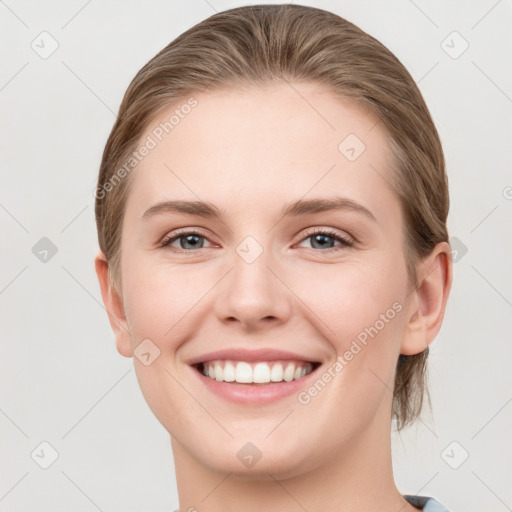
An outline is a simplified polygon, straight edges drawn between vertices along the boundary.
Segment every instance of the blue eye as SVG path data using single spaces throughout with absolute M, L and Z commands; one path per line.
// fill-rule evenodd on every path
M 183 251 L 189 251 L 195 249 L 202 249 L 204 245 L 204 242 L 207 238 L 200 233 L 193 231 L 184 231 L 169 237 L 167 237 L 159 244 L 163 247 L 171 246 L 175 241 L 179 241 L 179 248 Z
M 301 242 L 311 239 L 312 248 L 325 252 L 353 246 L 353 242 L 334 231 L 324 228 L 316 228 L 306 231 L 306 235 Z M 173 252 L 181 252 L 186 253 L 205 248 L 204 241 L 209 240 L 205 235 L 198 231 L 185 231 L 174 233 L 164 238 L 160 244 L 161 247 L 172 247 Z M 172 244 L 179 241 L 179 248 Z M 338 241 L 338 245 L 333 245 Z
M 324 251 L 333 250 L 337 250 L 333 244 L 337 241 L 341 243 L 336 247 L 352 247 L 353 243 L 336 232 L 323 228 L 315 228 L 306 232 L 307 236 L 303 240 L 303 241 L 311 239 L 311 244 L 314 249 L 318 248 Z

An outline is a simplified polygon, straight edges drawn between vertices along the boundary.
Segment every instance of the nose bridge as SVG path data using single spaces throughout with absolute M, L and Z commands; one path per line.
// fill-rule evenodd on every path
M 233 268 L 230 287 L 232 294 L 238 298 L 246 306 L 267 303 L 271 296 L 274 285 L 271 281 L 275 278 L 267 267 L 272 266 L 272 255 L 269 246 L 268 240 L 259 241 L 252 234 L 244 238 L 235 249 L 235 254 L 233 258 Z

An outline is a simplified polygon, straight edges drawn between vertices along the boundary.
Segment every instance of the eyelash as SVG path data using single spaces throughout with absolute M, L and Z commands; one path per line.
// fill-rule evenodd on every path
M 353 242 L 347 238 L 343 237 L 338 233 L 328 228 L 310 228 L 305 231 L 305 236 L 300 241 L 300 242 L 319 234 L 326 235 L 341 243 L 341 245 L 335 247 L 324 249 L 318 249 L 318 251 L 322 253 L 336 251 L 345 248 L 353 247 Z M 195 235 L 207 239 L 209 238 L 205 234 L 199 230 L 190 230 L 184 229 L 184 230 L 177 232 L 165 237 L 160 243 L 160 247 L 169 247 L 171 243 L 182 237 L 190 235 Z M 172 252 L 186 254 L 190 254 L 197 251 L 189 250 L 176 250 L 176 248 L 172 248 Z
M 326 235 L 331 238 L 337 241 L 341 242 L 341 245 L 336 247 L 320 250 L 322 252 L 328 252 L 340 250 L 340 248 L 349 248 L 353 246 L 353 242 L 349 239 L 341 235 L 337 232 L 331 229 L 327 228 L 312 228 L 305 231 L 305 236 L 301 240 L 301 242 L 311 237 L 319 234 Z

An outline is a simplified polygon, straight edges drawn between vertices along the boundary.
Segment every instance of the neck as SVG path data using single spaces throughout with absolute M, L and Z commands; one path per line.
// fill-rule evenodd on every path
M 331 452 L 329 459 L 313 470 L 290 478 L 280 478 L 277 471 L 270 471 L 264 476 L 255 477 L 228 472 L 223 473 L 206 466 L 191 456 L 175 438 L 171 437 L 180 503 L 180 512 L 262 512 L 296 512 L 301 510 L 329 512 L 383 510 L 418 511 L 406 502 L 395 486 L 392 470 L 390 434 L 390 428 L 377 430 L 371 427 L 367 430 L 348 442 L 337 452 Z M 374 425 L 383 423 L 375 420 Z

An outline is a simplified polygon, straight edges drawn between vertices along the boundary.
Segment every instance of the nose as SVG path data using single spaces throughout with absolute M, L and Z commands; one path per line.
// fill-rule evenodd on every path
M 269 251 L 265 251 L 254 261 L 248 260 L 238 254 L 234 255 L 232 269 L 221 282 L 215 301 L 214 309 L 218 319 L 224 323 L 238 324 L 241 329 L 252 332 L 277 326 L 286 322 L 290 316 L 292 309 L 292 295 L 280 275 L 279 267 L 271 256 Z

